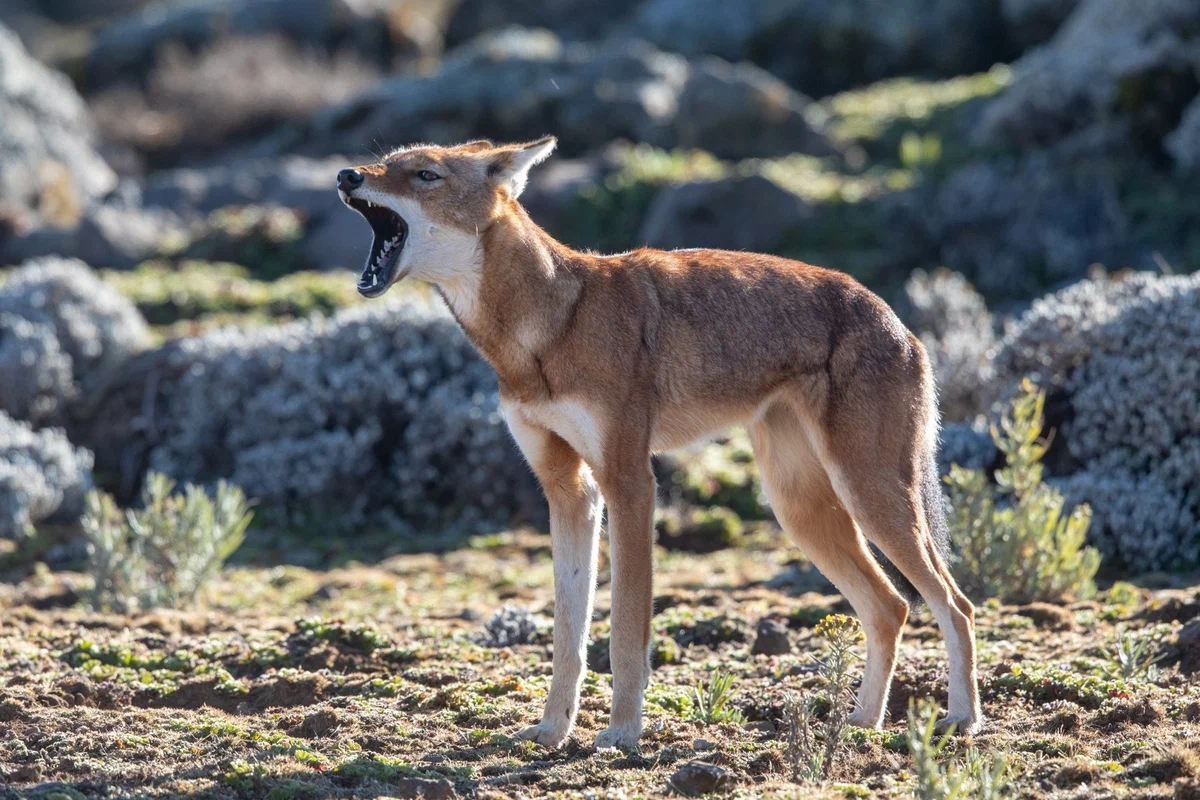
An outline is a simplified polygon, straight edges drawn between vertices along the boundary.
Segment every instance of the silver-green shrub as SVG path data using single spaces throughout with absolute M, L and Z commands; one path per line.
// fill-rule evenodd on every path
M 1027 373 L 1068 406 L 1055 435 L 1063 438 L 1070 464 L 1056 480 L 1071 502 L 1089 502 L 1096 514 L 1090 539 L 1107 557 L 1135 570 L 1182 568 L 1200 563 L 1200 341 L 1200 276 L 1159 276 L 1141 273 L 1120 280 L 1098 279 L 1083 281 L 1039 300 L 1007 331 L 995 358 L 1000 385 L 1012 385 Z
M 985 471 L 953 466 L 945 481 L 949 486 L 949 524 L 955 549 L 954 566 L 961 586 L 967 593 L 978 598 L 997 597 L 1007 602 L 1059 601 L 1073 597 L 1084 598 L 1094 591 L 1093 579 L 1100 565 L 1100 553 L 1084 545 L 1092 514 L 1087 505 L 1069 508 L 1061 492 L 1044 482 L 1041 460 L 1048 446 L 1042 435 L 1045 394 L 1027 380 L 992 433 L 997 448 L 1003 453 L 1006 465 L 995 473 L 996 487 L 991 484 Z
M 985 411 L 985 400 L 993 374 L 989 355 L 996 341 L 993 318 L 982 297 L 962 274 L 943 269 L 928 273 L 916 270 L 905 284 L 905 296 L 899 310 L 909 327 L 922 339 L 933 366 L 939 397 L 939 407 L 943 418 L 952 421 L 971 420 Z
M 92 606 L 122 613 L 154 607 L 178 607 L 194 602 L 201 590 L 242 542 L 252 516 L 242 490 L 220 481 L 211 499 L 200 486 L 188 485 L 182 494 L 174 493 L 175 483 L 162 474 L 148 475 L 142 497 L 142 508 L 123 512 L 109 495 L 96 491 L 88 494 L 83 526 L 88 541 L 89 569 L 95 581 L 92 597 Z
M 37 523 L 72 524 L 78 520 L 84 509 L 84 499 L 92 484 L 92 455 L 86 450 L 72 446 L 60 430 L 50 428 L 35 432 L 27 423 L 16 421 L 0 410 L 0 539 L 13 539 L 29 535 Z
M 496 377 L 442 307 L 420 298 L 403 297 L 344 310 L 330 318 L 315 318 L 270 328 L 218 330 L 171 344 L 129 365 L 125 391 L 137 436 L 143 436 L 148 467 L 181 480 L 208 485 L 225 478 L 259 499 L 265 518 L 294 517 L 347 530 L 365 524 L 407 531 L 413 527 L 455 535 L 544 514 L 544 500 L 499 415 Z M 110 421 L 100 420 L 94 432 L 101 436 Z
M 11 273 L 0 287 L 0 409 L 38 425 L 64 422 L 69 404 L 80 394 L 83 385 L 102 371 L 113 368 L 150 343 L 148 327 L 133 303 L 102 282 L 88 266 L 79 260 L 49 257 L 29 261 Z

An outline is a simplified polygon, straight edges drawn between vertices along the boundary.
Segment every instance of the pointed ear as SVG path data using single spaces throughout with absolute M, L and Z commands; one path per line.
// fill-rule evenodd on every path
M 488 167 L 488 175 L 493 181 L 507 189 L 511 197 L 518 198 L 526 186 L 530 169 L 548 158 L 555 148 L 558 140 L 552 136 L 548 136 L 533 142 L 498 148 Z

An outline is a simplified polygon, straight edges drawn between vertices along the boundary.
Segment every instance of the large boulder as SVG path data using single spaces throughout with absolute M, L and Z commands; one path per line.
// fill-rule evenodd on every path
M 623 30 L 630 35 L 642 37 L 662 48 L 688 55 L 713 54 L 732 61 L 751 60 L 805 93 L 820 96 L 892 76 L 916 72 L 939 75 L 952 75 L 983 70 L 1012 56 L 1001 18 L 993 0 L 853 0 L 849 2 L 820 2 L 812 0 L 776 0 L 772 2 L 732 3 L 722 0 L 650 0 L 642 6 Z
M 58 256 L 80 260 L 98 269 L 129 269 L 158 253 L 166 237 L 182 233 L 182 228 L 174 213 L 163 210 L 147 210 L 126 203 L 107 202 L 87 208 L 78 222 L 70 227 L 41 226 L 0 239 L 0 265 L 15 264 L 41 257 Z
M 13 32 L 0 23 L 0 202 L 0 208 L 34 213 L 57 222 L 69 222 L 78 216 L 79 208 L 115 187 L 116 176 L 94 147 L 92 127 L 84 104 L 66 77 L 42 65 L 31 57 Z
M 926 227 L 922 237 L 934 244 L 939 262 L 963 274 L 989 299 L 1007 301 L 1035 296 L 1047 288 L 1083 276 L 1088 265 L 1128 255 L 1126 237 L 1128 226 L 1111 182 L 1099 174 L 1060 163 L 1047 153 L 1036 153 L 1022 158 L 973 162 L 955 171 L 942 183 L 918 222 Z
M 132 360 L 92 399 L 93 414 L 77 439 L 97 452 L 98 468 L 132 491 L 146 468 L 164 472 L 179 480 L 205 484 L 227 478 L 259 501 L 263 516 L 281 522 L 293 513 L 350 529 L 366 524 L 448 533 L 479 532 L 518 520 L 545 519 L 544 500 L 499 414 L 496 376 L 439 304 L 402 296 L 348 310 L 332 316 L 261 329 L 224 329 L 173 342 Z
M 1053 36 L 1082 0 L 1000 0 L 1000 11 L 1010 37 L 1022 49 L 1045 42 Z
M 1083 0 L 1052 40 L 1015 62 L 1013 84 L 987 107 L 975 135 L 982 142 L 1013 147 L 1038 147 L 1094 127 L 1129 129 L 1136 144 L 1153 150 L 1161 147 L 1162 138 L 1177 126 L 1184 108 L 1200 88 L 1200 5 L 1192 0 L 1146 0 L 1132 4 L 1125 0 Z
M 461 0 L 450 18 L 445 35 L 447 46 L 454 47 L 491 31 L 512 26 L 545 28 L 567 41 L 597 40 L 620 25 L 641 0 L 523 0 L 519 2 L 496 2 L 492 0 Z
M 250 37 L 279 35 L 301 45 L 330 53 L 348 49 L 361 59 L 387 66 L 395 59 L 436 55 L 441 49 L 440 23 L 434 7 L 415 2 L 392 3 L 386 0 L 189 0 L 167 4 L 154 4 L 138 14 L 118 20 L 100 30 L 87 57 L 85 80 L 89 90 L 120 81 L 140 82 L 165 46 L 174 44 L 196 51 L 225 36 Z
M 353 100 L 319 111 L 308 121 L 272 139 L 278 149 L 317 155 L 359 151 L 372 142 L 384 147 L 416 141 L 455 142 L 481 136 L 507 140 L 530 139 L 554 131 L 566 155 L 577 154 L 621 138 L 667 147 L 701 148 L 721 157 L 738 158 L 802 152 L 828 156 L 836 151 L 827 138 L 807 121 L 808 100 L 758 68 L 707 58 L 691 61 L 636 41 L 613 41 L 599 46 L 565 45 L 549 33 L 511 30 L 477 41 L 456 51 L 430 77 L 400 77 L 384 80 Z
M 1110 560 L 1134 570 L 1185 568 L 1200 564 L 1200 358 L 1200 275 L 1168 277 L 1139 273 L 1122 280 L 1088 279 L 1038 301 L 1007 331 L 995 358 L 999 386 L 1010 385 L 1027 374 L 1049 392 L 1048 422 L 1064 445 L 1053 459 L 1053 468 L 1072 502 L 1089 501 L 1096 513 L 1091 539 Z
M 650 207 L 639 238 L 641 243 L 665 249 L 705 247 L 764 252 L 775 249 L 786 234 L 811 217 L 812 211 L 803 200 L 759 175 L 669 185 L 658 193 Z

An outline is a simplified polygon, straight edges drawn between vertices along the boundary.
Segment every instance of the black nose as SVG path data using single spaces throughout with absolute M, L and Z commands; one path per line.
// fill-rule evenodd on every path
M 364 181 L 364 176 L 358 171 L 351 168 L 340 170 L 337 176 L 337 187 L 345 192 L 350 192 L 362 185 Z

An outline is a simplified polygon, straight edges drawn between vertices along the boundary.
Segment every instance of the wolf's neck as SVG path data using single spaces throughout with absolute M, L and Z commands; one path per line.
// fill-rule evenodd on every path
M 518 205 L 512 214 L 507 214 L 480 235 L 482 263 L 478 272 L 454 282 L 441 282 L 437 287 L 467 335 L 496 369 L 503 383 L 520 395 L 541 394 L 551 390 L 541 372 L 540 359 L 567 332 L 582 292 L 582 279 L 577 268 L 577 254 L 535 225 Z

